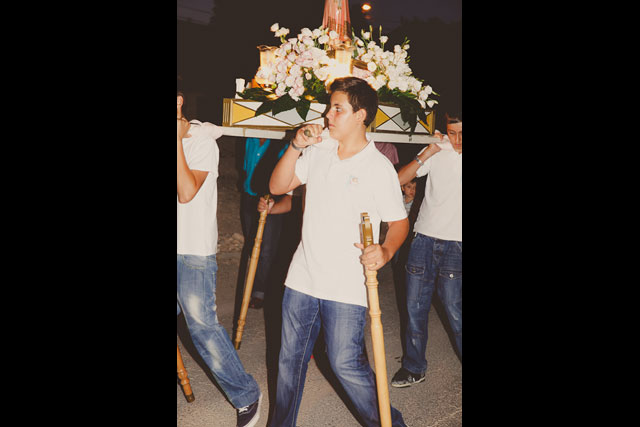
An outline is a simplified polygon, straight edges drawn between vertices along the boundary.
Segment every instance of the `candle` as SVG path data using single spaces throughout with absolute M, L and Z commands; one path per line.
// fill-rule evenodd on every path
M 245 80 L 241 78 L 237 78 L 236 80 L 235 78 L 236 86 L 236 92 L 242 92 L 244 91 L 245 87 Z M 236 93 L 236 98 L 240 98 Z
M 265 70 L 270 69 L 273 65 L 275 61 L 275 51 L 277 48 L 273 46 L 261 45 L 256 47 L 258 48 L 260 53 L 260 65 L 259 70 Z M 259 77 L 257 72 L 255 79 L 258 84 L 263 85 L 267 83 L 267 80 L 261 77 Z

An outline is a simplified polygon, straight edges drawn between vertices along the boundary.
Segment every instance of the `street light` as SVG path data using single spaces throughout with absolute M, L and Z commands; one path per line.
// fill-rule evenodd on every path
M 368 3 L 364 3 L 361 7 L 361 8 L 363 12 L 367 12 L 371 10 L 371 5 Z

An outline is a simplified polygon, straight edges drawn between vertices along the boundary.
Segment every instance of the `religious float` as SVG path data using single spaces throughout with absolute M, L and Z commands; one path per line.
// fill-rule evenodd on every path
M 377 142 L 402 142 L 425 143 L 436 142 L 432 135 L 435 129 L 435 112 L 432 108 L 437 102 L 433 88 L 414 76 L 407 62 L 408 40 L 390 50 L 384 50 L 388 39 L 379 27 L 377 42 L 372 28 L 357 35 L 351 27 L 347 0 L 326 0 L 322 26 L 315 29 L 303 28 L 296 37 L 290 37 L 288 29 L 274 23 L 270 29 L 280 41 L 280 46 L 259 46 L 260 65 L 254 77 L 246 84 L 243 78 L 236 79 L 236 97 L 223 99 L 223 125 L 225 135 L 262 137 L 280 139 L 287 138 L 287 132 L 306 124 L 324 124 L 324 114 L 329 100 L 327 88 L 334 79 L 351 75 L 364 79 L 377 91 L 379 102 L 377 116 L 367 130 Z

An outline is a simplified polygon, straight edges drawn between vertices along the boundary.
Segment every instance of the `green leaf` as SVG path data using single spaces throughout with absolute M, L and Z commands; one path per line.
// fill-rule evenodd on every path
M 252 88 L 246 89 L 242 92 L 235 92 L 240 96 L 245 99 L 260 101 L 266 101 L 268 100 L 267 96 L 272 94 L 272 92 L 267 91 L 262 88 L 258 87 L 256 88 Z
M 272 113 L 274 116 L 281 112 L 286 111 L 292 109 L 296 107 L 295 101 L 290 97 L 288 93 L 274 101 L 273 109 Z
M 418 112 L 417 115 L 420 120 L 426 123 L 426 114 L 424 109 L 423 111 L 422 107 Z
M 310 108 L 310 106 L 311 102 L 303 98 L 301 98 L 301 100 L 297 102 L 296 110 L 297 112 L 303 120 L 306 120 L 307 115 Z
M 264 101 L 256 111 L 255 116 L 258 116 L 269 112 L 273 109 L 273 105 L 276 101 Z

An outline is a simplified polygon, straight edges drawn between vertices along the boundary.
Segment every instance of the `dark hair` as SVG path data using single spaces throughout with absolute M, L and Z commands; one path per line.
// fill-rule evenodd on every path
M 446 111 L 445 116 L 446 120 L 446 124 L 450 124 L 463 122 L 462 121 L 462 112 L 450 111 Z
M 184 86 L 182 78 L 179 74 L 177 77 L 177 95 L 179 96 L 183 96 L 184 98 L 184 93 L 183 86 Z
M 367 112 L 364 122 L 365 128 L 374 120 L 377 113 L 378 103 L 377 93 L 365 80 L 355 77 L 345 77 L 336 79 L 330 84 L 329 91 L 330 94 L 337 91 L 341 91 L 347 94 L 349 102 L 352 107 L 354 112 L 364 108 Z

